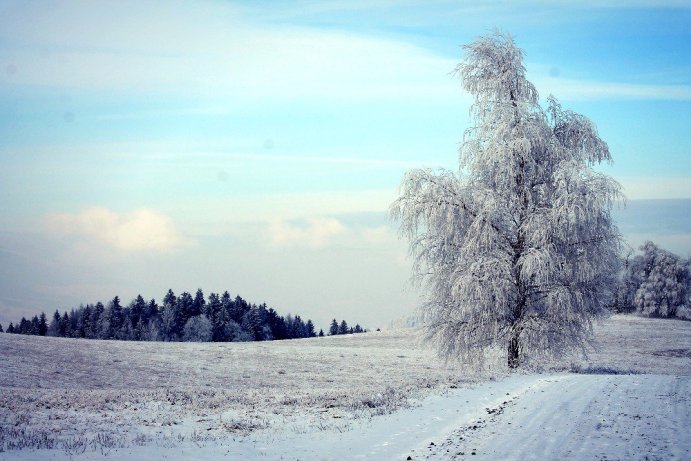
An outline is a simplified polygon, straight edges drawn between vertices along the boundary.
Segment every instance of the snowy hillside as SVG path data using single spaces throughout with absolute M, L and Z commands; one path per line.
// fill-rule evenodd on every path
M 616 316 L 597 328 L 598 349 L 584 362 L 556 364 L 542 374 L 519 374 L 508 377 L 497 371 L 492 379 L 470 378 L 459 366 L 446 366 L 420 345 L 410 330 L 262 343 L 142 343 L 63 339 L 0 334 L 0 446 L 2 459 L 74 459 L 203 459 L 537 459 L 690 459 L 691 455 L 691 322 Z

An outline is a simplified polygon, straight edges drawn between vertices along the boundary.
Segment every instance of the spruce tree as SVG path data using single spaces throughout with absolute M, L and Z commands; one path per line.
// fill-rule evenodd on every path
M 38 328 L 38 335 L 42 336 L 46 336 L 47 330 L 48 330 L 47 319 L 45 313 L 42 312 L 39 317 Z
M 339 326 L 337 320 L 334 318 L 331 323 L 330 326 L 329 331 L 329 335 L 334 336 L 332 335 L 337 335 L 339 330 Z
M 306 334 L 307 337 L 315 337 L 316 335 L 315 328 L 313 323 L 311 319 L 308 319 L 308 320 L 305 326 Z

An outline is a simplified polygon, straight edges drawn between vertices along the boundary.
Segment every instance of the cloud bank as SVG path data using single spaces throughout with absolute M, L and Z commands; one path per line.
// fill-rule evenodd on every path
M 92 207 L 77 213 L 60 213 L 47 216 L 48 229 L 59 236 L 73 236 L 82 241 L 100 244 L 119 251 L 128 252 L 167 252 L 191 245 L 192 241 L 184 237 L 178 230 L 174 222 L 168 217 L 153 210 L 144 208 L 135 210 L 129 213 L 119 213 L 100 207 Z

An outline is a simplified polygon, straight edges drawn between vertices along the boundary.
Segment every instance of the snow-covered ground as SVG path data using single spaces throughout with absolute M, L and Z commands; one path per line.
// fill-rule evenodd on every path
M 443 365 L 430 351 L 420 347 L 410 330 L 268 343 L 220 344 L 130 343 L 0 335 L 0 435 L 1 459 L 132 459 L 394 459 L 691 459 L 691 322 L 615 316 L 596 329 L 599 349 L 580 364 L 557 364 L 542 374 L 499 375 L 482 381 L 466 376 L 462 368 Z

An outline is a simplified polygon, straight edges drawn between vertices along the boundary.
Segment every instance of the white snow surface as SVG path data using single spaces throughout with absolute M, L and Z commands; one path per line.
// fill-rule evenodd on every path
M 498 370 L 489 375 L 471 377 L 461 366 L 444 365 L 428 350 L 420 346 L 411 330 L 267 343 L 222 344 L 217 343 L 195 344 L 138 343 L 41 338 L 0 334 L 0 460 L 74 459 L 147 460 L 161 459 L 240 460 L 248 459 L 325 460 L 358 459 L 374 460 L 529 459 L 665 459 L 691 459 L 691 322 L 616 316 L 596 328 L 598 350 L 579 363 L 553 363 L 541 373 L 507 374 Z

